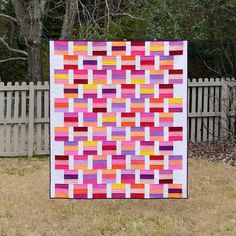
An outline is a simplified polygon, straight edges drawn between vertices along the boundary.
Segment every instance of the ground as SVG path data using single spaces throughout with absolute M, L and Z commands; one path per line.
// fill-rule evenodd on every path
M 227 166 L 221 163 L 214 163 L 202 160 L 189 160 L 189 186 L 190 192 L 188 200 L 49 200 L 49 168 L 48 158 L 43 158 L 33 158 L 29 159 L 23 158 L 0 158 L 0 236 L 5 235 L 95 235 L 182 235 L 190 236 L 191 235 L 225 235 L 236 235 L 236 169 L 231 166 Z

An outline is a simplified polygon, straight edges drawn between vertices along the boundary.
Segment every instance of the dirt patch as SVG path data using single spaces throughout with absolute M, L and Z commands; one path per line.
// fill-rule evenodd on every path
M 0 235 L 94 235 L 201 235 L 236 235 L 236 173 L 235 168 L 218 163 L 214 163 L 201 160 L 189 160 L 189 184 L 190 194 L 188 200 L 49 200 L 49 164 L 47 159 L 42 160 L 34 158 L 30 159 L 1 159 L 0 161 Z M 22 170 L 24 174 L 20 174 Z
M 193 143 L 189 145 L 189 157 L 195 159 L 204 159 L 215 162 L 221 162 L 225 164 L 231 165 L 236 167 L 236 141 L 232 140 L 227 140 L 229 141 L 206 142 L 198 143 Z

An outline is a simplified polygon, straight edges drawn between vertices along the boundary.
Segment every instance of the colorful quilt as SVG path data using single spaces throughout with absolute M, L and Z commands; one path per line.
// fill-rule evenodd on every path
M 119 199 L 130 198 L 135 199 L 178 198 L 187 198 L 187 41 L 50 41 L 50 137 L 51 141 L 50 178 L 50 198 L 66 198 L 85 199 L 110 198 Z

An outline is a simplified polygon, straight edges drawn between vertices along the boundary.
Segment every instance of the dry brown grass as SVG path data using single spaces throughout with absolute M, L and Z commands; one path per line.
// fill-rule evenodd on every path
M 225 166 L 221 164 L 210 163 L 206 161 L 194 160 L 189 160 L 189 179 L 190 195 L 188 200 L 49 200 L 49 174 L 48 159 L 45 158 L 41 159 L 36 158 L 28 159 L 2 159 L 0 161 L 0 235 L 118 235 L 215 235 L 236 235 L 236 171 L 233 167 Z

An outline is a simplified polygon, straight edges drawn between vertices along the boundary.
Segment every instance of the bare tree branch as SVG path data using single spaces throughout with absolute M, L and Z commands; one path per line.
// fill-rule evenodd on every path
M 110 19 L 110 10 L 108 2 L 108 0 L 105 0 L 107 11 L 107 31 L 109 29 Z
M 228 54 L 225 49 L 222 38 L 220 35 L 220 41 L 222 49 L 224 53 L 224 55 L 227 59 L 231 67 L 233 66 L 233 64 L 229 56 L 228 55 Z
M 82 7 L 83 11 L 83 17 L 84 17 L 86 22 L 94 21 L 93 22 L 96 26 L 97 22 L 95 21 L 94 14 L 96 10 L 97 6 L 96 0 L 95 3 L 94 8 L 92 9 L 94 9 L 92 14 L 94 15 L 92 16 L 91 17 L 90 11 L 87 7 L 87 6 L 84 5 L 81 1 L 82 0 L 78 0 L 78 1 Z M 77 8 L 77 13 L 78 11 L 78 6 Z
M 203 62 L 208 69 L 214 72 L 222 77 L 224 76 L 219 72 L 215 70 L 208 65 L 205 60 Z
M 1 63 L 17 60 L 27 60 L 27 58 L 23 57 L 14 57 L 12 58 L 11 58 L 0 60 L 0 64 Z
M 5 14 L 0 13 L 0 17 L 4 17 L 16 23 L 18 23 L 16 19 L 16 18 L 13 17 Z
M 11 48 L 4 39 L 5 38 L 0 37 L 0 41 L 7 47 L 7 49 L 13 52 L 22 54 L 26 56 L 28 56 L 28 53 L 22 50 Z
M 146 19 L 138 17 L 132 15 L 128 13 L 122 12 L 124 13 L 110 13 L 110 15 L 117 16 L 127 16 L 133 19 L 140 20 L 144 21 Z
M 77 16 L 80 28 L 82 27 L 82 23 L 80 18 L 80 14 L 79 5 L 78 3 L 80 2 L 76 1 L 76 4 Z M 97 0 L 95 0 L 95 1 L 96 1 Z

